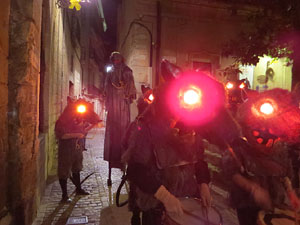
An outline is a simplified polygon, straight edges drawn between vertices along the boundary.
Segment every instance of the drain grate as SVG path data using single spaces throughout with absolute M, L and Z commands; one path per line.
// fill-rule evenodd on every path
M 88 217 L 86 216 L 83 216 L 79 217 L 69 217 L 67 223 L 65 224 L 70 225 L 83 224 L 87 224 L 88 222 Z

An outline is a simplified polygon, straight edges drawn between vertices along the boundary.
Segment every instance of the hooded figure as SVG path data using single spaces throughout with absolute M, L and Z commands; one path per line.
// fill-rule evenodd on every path
M 123 56 L 118 52 L 112 52 L 110 59 L 113 65 L 112 70 L 108 72 L 106 76 L 104 89 L 105 97 L 105 105 L 107 113 L 106 127 L 104 149 L 104 160 L 109 161 L 111 168 L 123 168 L 121 161 L 121 156 L 123 152 L 121 142 L 122 137 L 123 137 L 130 122 L 130 105 L 136 97 L 136 89 L 134 84 L 134 80 L 133 76 L 132 71 L 127 65 L 125 65 Z

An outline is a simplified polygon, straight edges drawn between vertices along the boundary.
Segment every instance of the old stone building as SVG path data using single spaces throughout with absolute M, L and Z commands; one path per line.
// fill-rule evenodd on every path
M 247 29 L 252 29 L 247 20 L 247 15 L 253 8 L 246 5 L 235 5 L 223 3 L 226 1 L 186 0 L 126 0 L 121 3 L 119 8 L 118 33 L 118 46 L 120 51 L 124 54 L 128 64 L 133 69 L 137 88 L 142 84 L 153 86 L 159 83 L 159 67 L 157 67 L 157 63 L 164 58 L 186 69 L 200 69 L 211 73 L 221 80 L 225 82 L 224 69 L 232 65 L 234 59 L 222 57 L 222 51 L 223 45 L 231 39 L 239 35 L 240 31 Z M 247 77 L 250 82 L 253 89 L 257 86 L 262 74 L 264 76 L 266 71 L 270 66 L 274 71 L 277 77 L 269 84 L 270 88 L 279 87 L 285 88 L 290 90 L 291 86 L 291 66 L 288 67 L 284 65 L 285 59 L 280 59 L 275 62 L 268 58 L 263 58 L 256 67 L 243 67 L 239 65 L 234 66 L 243 71 L 241 78 Z
M 0 90 L 1 95 L 0 106 L 0 174 L 0 224 L 31 224 L 35 216 L 37 208 L 44 190 L 47 178 L 56 173 L 57 156 L 57 148 L 54 133 L 55 122 L 66 105 L 66 100 L 68 95 L 75 97 L 84 97 L 93 102 L 96 110 L 99 114 L 104 110 L 99 98 L 100 88 L 100 83 L 106 51 L 102 37 L 106 28 L 101 1 L 82 1 L 81 10 L 69 9 L 60 4 L 62 1 L 47 0 L 39 1 L 5 0 L 0 2 Z

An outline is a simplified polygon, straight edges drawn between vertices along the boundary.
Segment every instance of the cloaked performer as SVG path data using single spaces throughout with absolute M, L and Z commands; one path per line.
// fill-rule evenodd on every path
M 136 97 L 136 89 L 134 84 L 134 80 L 132 70 L 124 63 L 124 59 L 122 55 L 118 52 L 112 52 L 110 59 L 112 63 L 112 68 L 108 72 L 106 76 L 104 88 L 105 100 L 105 105 L 107 113 L 106 126 L 105 136 L 104 151 L 104 160 L 109 161 L 109 168 L 116 168 L 125 169 L 121 161 L 121 156 L 124 151 L 122 147 L 121 141 L 129 125 L 130 121 L 130 105 Z

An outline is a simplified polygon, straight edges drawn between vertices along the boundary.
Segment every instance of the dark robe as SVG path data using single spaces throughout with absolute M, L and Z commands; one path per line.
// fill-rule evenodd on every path
M 121 143 L 122 138 L 125 134 L 126 130 L 129 125 L 130 121 L 130 105 L 136 97 L 136 89 L 134 84 L 134 80 L 132 70 L 124 64 L 122 64 L 112 69 L 114 70 L 108 73 L 105 81 L 105 85 L 104 89 L 106 97 L 106 102 L 105 102 L 107 113 L 106 127 L 104 149 L 104 160 L 109 161 L 111 166 L 117 168 L 122 168 L 121 157 L 123 150 Z
M 129 156 L 127 173 L 130 182 L 136 186 L 136 195 L 135 200 L 138 208 L 144 211 L 152 210 L 159 206 L 159 201 L 153 196 L 161 185 L 164 185 L 171 193 L 177 197 L 199 197 L 198 188 L 198 184 L 205 183 L 209 183 L 210 179 L 207 163 L 203 159 L 203 155 L 204 149 L 202 145 L 202 139 L 196 134 L 195 136 L 177 135 L 173 133 L 175 130 L 170 128 L 167 120 L 157 120 L 147 117 L 142 118 L 138 121 L 135 131 L 133 129 L 128 145 Z

